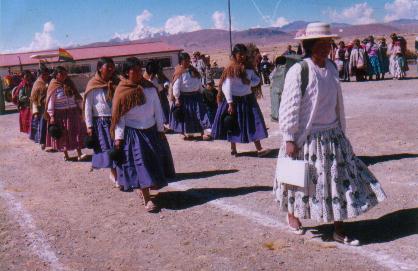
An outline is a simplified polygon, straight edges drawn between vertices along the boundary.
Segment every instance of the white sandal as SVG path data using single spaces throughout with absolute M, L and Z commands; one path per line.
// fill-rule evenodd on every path
M 301 225 L 296 228 L 292 227 L 290 224 L 289 219 L 289 215 L 286 216 L 287 221 L 288 229 L 293 233 L 297 235 L 303 235 L 305 232 L 305 230 Z
M 80 156 L 78 156 L 77 160 L 79 161 L 83 161 L 89 156 L 87 154 L 83 154 Z
M 358 246 L 360 245 L 360 241 L 356 239 L 352 239 L 347 236 L 346 236 L 336 233 L 334 230 L 333 235 L 333 240 L 339 243 L 351 246 Z
M 109 174 L 109 179 L 110 179 L 112 183 L 115 188 L 120 188 L 120 186 L 117 182 L 115 177 L 111 174 Z

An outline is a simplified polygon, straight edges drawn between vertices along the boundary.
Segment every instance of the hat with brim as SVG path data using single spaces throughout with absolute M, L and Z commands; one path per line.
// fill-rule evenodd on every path
M 318 22 L 314 23 L 309 23 L 306 28 L 305 31 L 300 32 L 300 31 L 297 33 L 295 39 L 298 40 L 318 39 L 331 38 L 338 38 L 340 37 L 336 34 L 332 34 L 330 24 L 321 22 Z

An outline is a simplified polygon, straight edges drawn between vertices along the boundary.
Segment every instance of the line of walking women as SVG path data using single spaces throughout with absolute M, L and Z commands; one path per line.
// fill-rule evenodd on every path
M 30 138 L 45 149 L 63 152 L 65 161 L 72 160 L 67 152 L 77 150 L 77 161 L 85 160 L 87 156 L 80 151 L 85 147 L 93 148 L 92 169 L 110 168 L 109 178 L 123 191 L 138 189 L 146 209 L 151 212 L 159 210 L 150 196 L 150 189 L 159 189 L 167 185 L 168 179 L 176 177 L 171 151 L 164 132 L 169 129 L 189 140 L 196 133 L 202 136 L 203 140 L 220 139 L 230 141 L 232 154 L 237 155 L 236 143 L 245 143 L 254 142 L 259 156 L 267 155 L 270 150 L 261 148 L 260 140 L 267 137 L 267 131 L 263 116 L 254 95 L 251 90 L 252 86 L 259 84 L 260 80 L 246 63 L 246 47 L 239 43 L 234 49 L 234 56 L 221 85 L 224 89 L 225 97 L 216 112 L 209 113 L 203 102 L 201 81 L 199 75 L 190 64 L 190 57 L 186 52 L 179 55 L 180 63 L 176 68 L 171 86 L 172 104 L 170 108 L 167 96 L 168 80 L 154 63 L 147 64 L 145 73 L 143 74 L 141 61 L 135 57 L 127 58 L 122 67 L 121 77 L 116 76 L 114 63 L 111 58 L 103 57 L 97 62 L 97 72 L 87 85 L 83 99 L 68 74 L 65 68 L 61 66 L 55 67 L 51 81 L 47 67 L 42 67 L 31 92 L 29 83 L 22 84 L 25 88 L 21 90 L 23 99 L 23 93 L 31 97 L 32 118 Z M 233 119 L 234 125 L 225 126 L 227 116 Z

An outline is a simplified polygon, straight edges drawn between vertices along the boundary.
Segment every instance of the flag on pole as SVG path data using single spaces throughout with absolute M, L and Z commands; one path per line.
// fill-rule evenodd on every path
M 59 56 L 58 61 L 69 61 L 74 62 L 74 59 L 72 55 L 66 50 L 62 48 L 59 48 Z

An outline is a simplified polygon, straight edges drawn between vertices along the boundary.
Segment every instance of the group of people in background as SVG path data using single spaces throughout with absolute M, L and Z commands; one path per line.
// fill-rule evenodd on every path
M 150 61 L 145 65 L 136 57 L 127 58 L 122 66 L 122 70 L 117 72 L 112 58 L 102 56 L 97 63 L 95 74 L 89 81 L 82 95 L 63 66 L 57 66 L 51 71 L 44 65 L 40 66 L 37 79 L 33 82 L 34 75 L 28 71 L 23 71 L 23 79 L 17 87 L 16 101 L 19 111 L 20 132 L 29 133 L 29 138 L 41 145 L 41 149 L 50 152 L 62 152 L 66 161 L 84 161 L 89 157 L 82 152 L 83 147 L 93 149 L 92 162 L 92 169 L 109 169 L 109 177 L 117 188 L 123 191 L 137 189 L 147 212 L 159 211 L 151 195 L 150 190 L 157 190 L 167 185 L 170 178 L 175 178 L 175 170 L 172 154 L 165 134 L 171 132 L 181 134 L 184 140 L 228 140 L 231 144 L 231 155 L 238 155 L 236 143 L 247 143 L 254 142 L 259 157 L 266 155 L 271 151 L 262 147 L 260 141 L 267 137 L 267 129 L 253 88 L 260 92 L 261 77 L 254 65 L 254 59 L 261 60 L 259 49 L 249 51 L 244 44 L 237 44 L 234 49 L 230 65 L 226 68 L 221 80 L 219 92 L 215 87 L 214 81 L 206 72 L 207 64 L 195 54 L 193 60 L 187 52 L 179 53 L 179 64 L 175 69 L 172 80 L 168 79 L 156 62 Z M 77 158 L 70 158 L 70 151 L 76 151 Z
M 374 79 L 378 80 L 385 79 L 385 74 L 390 73 L 394 79 L 401 79 L 405 78 L 408 67 L 406 59 L 406 39 L 393 33 L 391 36 L 391 43 L 387 44 L 386 39 L 381 37 L 376 43 L 374 36 L 370 36 L 366 39 L 362 40 L 356 39 L 345 46 L 344 41 L 340 41 L 337 46 L 333 45 L 333 49 L 331 52 L 331 58 L 336 64 L 339 71 L 341 81 L 350 81 L 350 76 L 354 76 L 357 81 L 373 80 Z
M 347 43 L 341 40 L 337 44 L 334 40 L 331 44 L 331 48 L 329 58 L 334 61 L 339 73 L 340 80 L 344 82 L 349 82 L 353 76 L 356 81 L 377 80 L 384 80 L 386 74 L 390 73 L 394 79 L 404 79 L 409 68 L 408 69 L 407 58 L 407 41 L 401 36 L 394 33 L 390 35 L 391 42 L 388 44 L 384 37 L 377 39 L 372 36 L 362 40 L 356 39 Z M 269 74 L 278 66 L 269 61 L 268 56 L 264 53 L 262 65 L 264 84 L 270 84 Z M 281 55 L 288 57 L 301 57 L 305 54 L 300 43 L 295 51 L 293 50 L 292 45 L 288 45 L 287 50 Z

